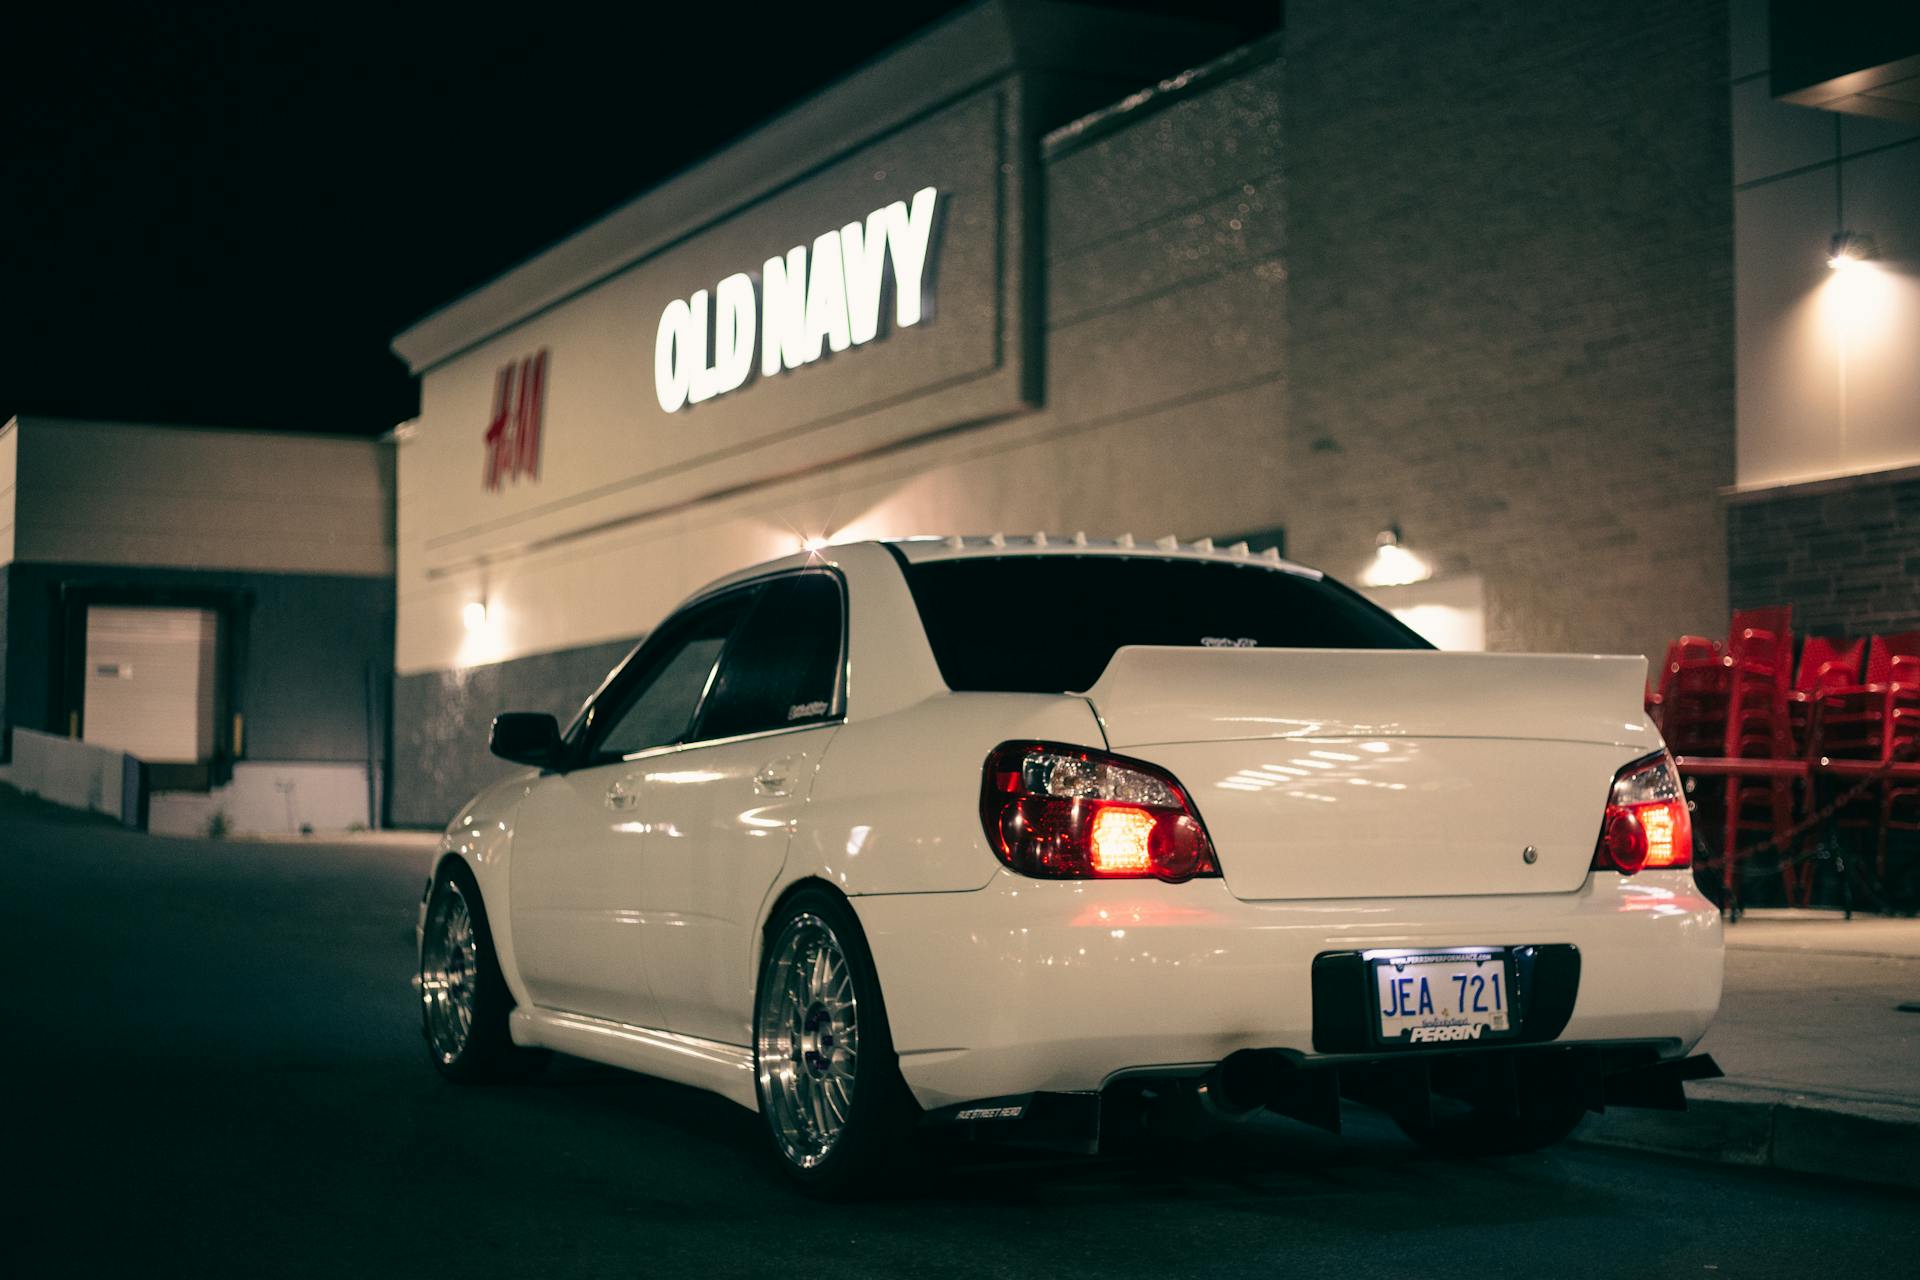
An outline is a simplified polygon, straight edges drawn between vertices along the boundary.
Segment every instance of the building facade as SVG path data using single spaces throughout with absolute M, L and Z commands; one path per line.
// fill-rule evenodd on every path
M 1735 608 L 1791 603 L 1802 633 L 1853 636 L 1920 629 L 1920 9 L 1893 5 L 1879 20 L 1834 22 L 1830 11 L 1801 0 L 1739 0 L 1733 11 L 1730 76 L 1737 275 L 1738 427 L 1735 486 L 1728 499 L 1731 598 Z M 1839 237 L 1859 243 L 1861 258 L 1829 267 Z
M 1741 89 L 1728 70 L 1758 6 L 1659 0 L 1589 6 L 1294 0 L 1283 29 L 1251 42 L 1203 24 L 1044 4 L 987 4 L 952 17 L 698 166 L 412 326 L 393 345 L 422 379 L 422 416 L 399 434 L 392 817 L 399 823 L 439 824 L 498 769 L 484 754 L 488 720 L 503 707 L 570 713 L 614 661 L 689 591 L 721 573 L 816 542 L 992 529 L 1248 538 L 1350 580 L 1366 581 L 1389 540 L 1432 575 L 1408 586 L 1380 577 L 1378 598 L 1452 642 L 1503 649 L 1660 652 L 1672 635 L 1721 633 L 1751 554 L 1736 532 L 1768 503 L 1746 497 L 1748 458 L 1778 455 L 1769 426 L 1748 425 L 1747 337 L 1745 188 L 1729 185 Z M 1894 208 L 1880 242 L 1886 272 L 1909 252 Z M 1898 431 L 1875 469 L 1920 462 Z M 1822 272 L 1828 230 L 1807 249 Z
M 21 417 L 0 427 L 0 779 L 164 832 L 336 830 L 379 822 L 392 654 L 392 446 L 360 440 Z M 75 795 L 58 788 L 98 769 L 129 773 L 126 793 L 82 777 Z

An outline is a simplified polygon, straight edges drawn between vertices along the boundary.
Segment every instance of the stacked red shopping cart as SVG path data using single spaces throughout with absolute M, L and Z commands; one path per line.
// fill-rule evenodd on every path
M 1819 899 L 1850 908 L 1863 896 L 1871 906 L 1912 909 L 1907 886 L 1920 856 L 1911 833 L 1920 833 L 1920 631 L 1848 640 L 1807 637 L 1796 661 L 1790 606 L 1737 611 L 1725 641 L 1686 635 L 1672 642 L 1647 706 L 1676 756 L 1696 807 L 1695 827 L 1732 910 L 1753 899 L 1806 907 Z

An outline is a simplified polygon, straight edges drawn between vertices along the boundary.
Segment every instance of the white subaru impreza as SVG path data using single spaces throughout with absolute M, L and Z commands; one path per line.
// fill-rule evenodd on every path
M 604 681 L 564 732 L 549 714 L 501 714 L 492 750 L 530 768 L 478 795 L 450 825 L 421 916 L 420 993 L 431 1060 L 454 1081 L 521 1078 L 552 1049 L 712 1090 L 760 1113 L 779 1162 L 807 1189 L 835 1194 L 868 1183 L 928 1131 L 1091 1152 L 1115 1135 L 1268 1111 L 1337 1130 L 1342 1099 L 1384 1108 L 1414 1139 L 1446 1150 L 1514 1152 L 1560 1140 L 1586 1112 L 1611 1105 L 1684 1106 L 1682 1081 L 1718 1073 L 1708 1058 L 1687 1056 L 1716 1014 L 1722 983 L 1721 918 L 1693 882 L 1690 812 L 1672 763 L 1642 709 L 1643 658 L 1444 653 L 1321 573 L 1237 546 L 993 535 L 836 546 L 730 575 L 686 601 Z

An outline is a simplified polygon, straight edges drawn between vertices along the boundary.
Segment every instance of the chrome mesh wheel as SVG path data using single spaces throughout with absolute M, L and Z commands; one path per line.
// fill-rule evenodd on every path
M 776 1141 L 787 1159 L 800 1168 L 813 1169 L 829 1156 L 852 1115 L 859 1044 L 856 996 L 851 963 L 831 926 L 819 916 L 805 912 L 787 923 L 771 946 L 757 1013 L 756 1042 L 760 1101 Z
M 432 1053 L 443 1065 L 452 1064 L 469 1044 L 472 1034 L 478 983 L 479 953 L 472 915 L 465 897 L 458 884 L 448 880 L 435 899 L 426 922 L 422 946 L 420 983 L 424 1028 Z

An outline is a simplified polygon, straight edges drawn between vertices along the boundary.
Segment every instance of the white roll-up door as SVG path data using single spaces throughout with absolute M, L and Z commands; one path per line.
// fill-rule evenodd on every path
M 203 762 L 211 757 L 214 739 L 217 615 L 201 609 L 96 606 L 88 608 L 83 723 L 86 742 L 124 751 L 149 762 L 184 763 Z

